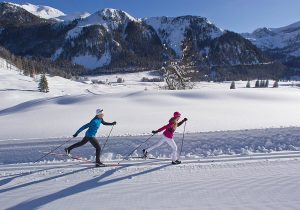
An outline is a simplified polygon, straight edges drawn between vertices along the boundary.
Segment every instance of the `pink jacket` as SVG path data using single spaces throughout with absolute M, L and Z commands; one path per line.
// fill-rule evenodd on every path
M 157 132 L 161 132 L 161 131 L 165 130 L 163 134 L 164 134 L 164 136 L 170 139 L 172 139 L 174 135 L 175 130 L 176 130 L 176 126 L 173 125 L 175 124 L 174 120 L 176 119 L 172 118 L 169 120 L 169 124 L 166 125 L 157 130 Z M 185 121 L 183 120 L 177 124 L 177 128 L 178 127 Z M 173 128 L 175 127 L 175 129 Z

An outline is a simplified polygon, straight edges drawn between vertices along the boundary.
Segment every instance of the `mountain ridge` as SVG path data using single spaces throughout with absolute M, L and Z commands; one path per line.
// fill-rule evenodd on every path
M 135 71 L 159 69 L 169 61 L 184 61 L 186 66 L 193 66 L 200 71 L 211 66 L 254 65 L 269 63 L 273 60 L 262 53 L 260 49 L 239 34 L 219 28 L 205 17 L 188 15 L 175 17 L 168 17 L 136 18 L 124 11 L 110 8 L 105 8 L 83 18 L 76 19 L 72 21 L 61 21 L 43 19 L 33 15 L 20 7 L 15 16 L 17 21 L 9 27 L 3 27 L 0 36 L 0 44 L 17 55 L 29 57 L 41 57 L 54 60 L 64 60 L 83 66 L 88 69 L 99 72 L 106 71 Z M 37 20 L 38 24 L 31 23 L 30 27 L 25 27 L 23 23 L 18 23 L 18 19 L 22 18 L 29 16 Z

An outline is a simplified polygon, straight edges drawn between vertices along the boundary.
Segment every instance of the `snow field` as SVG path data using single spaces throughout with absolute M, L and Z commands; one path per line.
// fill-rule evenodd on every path
M 143 209 L 262 209 L 294 210 L 299 208 L 300 154 L 299 88 L 290 82 L 282 83 L 279 89 L 246 89 L 244 80 L 236 82 L 237 90 L 229 90 L 230 82 L 220 83 L 200 82 L 194 90 L 180 91 L 159 90 L 158 84 L 140 82 L 141 77 L 155 77 L 150 72 L 98 76 L 89 78 L 110 82 L 106 85 L 87 84 L 68 80 L 58 77 L 47 77 L 51 92 L 46 94 L 37 91 L 38 80 L 23 76 L 15 69 L 6 69 L 1 59 L 0 66 L 0 151 L 0 201 L 2 209 L 22 210 L 27 209 Z M 165 145 L 153 151 L 151 155 L 160 159 L 141 160 L 135 159 L 122 161 L 120 166 L 97 168 L 91 163 L 84 163 L 67 159 L 63 156 L 48 156 L 38 163 L 33 162 L 52 149 L 66 141 L 83 124 L 88 122 L 94 115 L 95 110 L 100 107 L 105 110 L 105 121 L 118 121 L 103 152 L 102 159 L 107 164 L 119 162 L 127 154 L 148 138 L 151 131 L 165 124 L 176 110 L 188 118 L 184 143 L 181 155 L 182 165 L 174 166 L 170 164 L 170 148 Z M 76 155 L 80 155 L 90 161 L 95 161 L 95 149 L 89 143 L 71 152 Z M 101 126 L 97 137 L 102 145 L 111 127 Z M 156 135 L 132 155 L 141 156 L 141 150 L 155 143 L 162 136 Z M 183 127 L 179 127 L 174 137 L 179 149 L 181 146 Z M 66 146 L 81 140 L 82 133 L 80 137 L 70 141 Z M 115 83 L 119 76 L 126 80 L 120 84 Z M 55 152 L 63 154 L 64 145 Z
M 41 168 L 37 170 L 27 169 L 17 170 L 1 179 L 0 200 L 4 209 L 62 209 L 80 209 L 84 208 L 95 209 L 99 208 L 108 209 L 235 209 L 297 209 L 300 203 L 297 195 L 299 194 L 300 169 L 299 159 L 292 160 L 280 160 L 262 161 L 247 163 L 242 162 L 201 164 L 195 163 L 172 166 L 168 163 L 151 164 L 151 161 L 123 165 L 119 167 L 107 168 L 92 168 L 84 166 L 67 167 L 63 165 L 59 165 L 48 168 Z
M 229 90 L 230 83 L 211 83 L 203 82 L 199 83 L 196 89 L 183 91 L 174 91 L 160 90 L 154 83 L 141 83 L 135 74 L 95 77 L 95 79 L 112 82 L 119 77 L 125 78 L 125 83 L 120 84 L 114 83 L 107 85 L 86 84 L 68 80 L 58 77 L 48 77 L 50 93 L 45 94 L 37 91 L 37 81 L 19 74 L 17 71 L 2 69 L 0 73 L 4 83 L 0 84 L 0 95 L 3 100 L 0 105 L 0 127 L 5 127 L 9 124 L 14 126 L 9 127 L 0 133 L 0 139 L 17 139 L 40 138 L 71 136 L 81 125 L 87 123 L 94 115 L 96 108 L 101 107 L 105 110 L 105 120 L 119 122 L 111 135 L 134 135 L 150 133 L 153 129 L 157 129 L 168 122 L 174 111 L 180 111 L 184 117 L 188 117 L 187 132 L 201 132 L 227 130 L 254 129 L 261 128 L 299 126 L 300 122 L 298 117 L 300 113 L 300 93 L 297 87 L 282 86 L 278 89 L 269 88 L 265 89 L 245 88 L 245 82 L 237 82 L 237 90 Z M 102 136 L 106 132 L 111 128 L 103 126 L 98 135 Z M 182 128 L 177 130 L 182 133 Z M 138 75 L 147 75 L 146 73 Z

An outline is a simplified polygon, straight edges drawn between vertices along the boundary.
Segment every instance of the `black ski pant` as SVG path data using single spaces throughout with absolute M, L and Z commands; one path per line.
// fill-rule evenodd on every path
M 82 146 L 88 142 L 88 141 L 95 147 L 96 151 L 96 163 L 100 163 L 100 156 L 101 148 L 99 143 L 96 138 L 92 137 L 89 137 L 85 136 L 81 141 L 74 144 L 69 147 L 68 148 L 69 152 L 70 151 L 75 148 Z

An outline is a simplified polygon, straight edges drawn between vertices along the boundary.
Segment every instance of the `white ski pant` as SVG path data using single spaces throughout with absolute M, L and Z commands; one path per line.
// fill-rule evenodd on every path
M 171 154 L 172 161 L 174 161 L 178 159 L 177 148 L 177 146 L 174 140 L 175 139 L 172 139 L 168 138 L 163 135 L 163 136 L 160 141 L 159 141 L 155 144 L 149 148 L 145 150 L 148 152 L 149 152 L 165 143 L 167 143 L 172 149 L 172 156 Z

